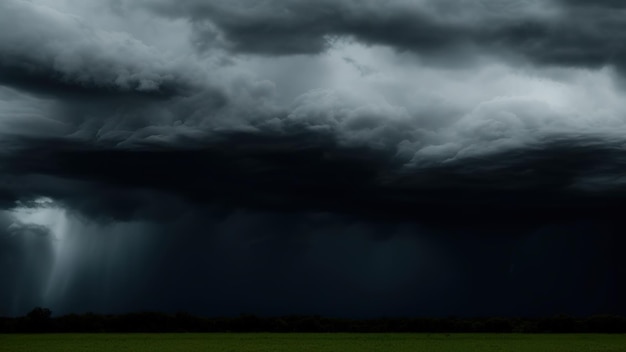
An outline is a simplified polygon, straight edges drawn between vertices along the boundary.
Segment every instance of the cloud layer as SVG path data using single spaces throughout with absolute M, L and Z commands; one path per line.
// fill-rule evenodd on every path
M 0 264 L 3 275 L 0 313 L 17 314 L 43 301 L 69 312 L 77 310 L 187 309 L 158 296 L 145 307 L 120 298 L 120 290 L 132 281 L 133 298 L 158 290 L 182 298 L 199 291 L 194 303 L 206 314 L 212 311 L 198 299 L 217 281 L 224 285 L 213 299 L 229 301 L 220 315 L 258 310 L 267 314 L 303 311 L 305 300 L 312 304 L 310 312 L 339 315 L 402 314 L 519 314 L 507 300 L 533 297 L 520 307 L 537 313 L 625 311 L 617 298 L 625 291 L 617 279 L 621 274 L 619 224 L 625 189 L 626 104 L 624 100 L 624 6 L 615 1 L 464 1 L 460 0 L 312 1 L 9 0 L 0 3 Z M 547 271 L 563 278 L 546 296 L 530 287 L 536 278 L 548 285 Z M 577 307 L 576 298 L 558 305 L 560 295 L 575 289 L 588 304 Z M 245 304 L 240 292 L 257 289 L 260 297 Z M 410 297 L 420 292 L 421 279 L 431 283 L 418 304 Z M 280 296 L 278 287 L 282 281 L 293 282 L 294 289 Z M 107 274 L 107 291 L 91 278 Z M 192 276 L 206 276 L 207 283 L 194 287 Z M 368 300 L 380 302 L 380 310 L 367 310 Z M 267 303 L 279 295 L 285 306 Z M 454 290 L 467 292 L 463 299 L 453 297 Z M 476 298 L 476 310 L 462 308 Z M 360 301 L 353 297 L 361 289 L 367 292 Z M 202 259 L 203 247 L 214 257 Z

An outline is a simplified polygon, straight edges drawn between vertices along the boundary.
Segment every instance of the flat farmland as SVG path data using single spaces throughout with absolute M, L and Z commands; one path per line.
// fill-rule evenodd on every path
M 356 333 L 211 333 L 205 334 L 185 333 L 163 334 L 104 334 L 0 334 L 0 351 L 5 352 L 29 351 L 34 352 L 88 351 L 92 352 L 109 351 L 149 351 L 153 352 L 166 351 L 205 351 L 228 352 L 235 351 L 280 352 L 367 351 L 465 351 L 488 352 L 492 351 L 529 352 L 575 352 L 580 351 L 609 352 L 626 352 L 626 334 L 452 334 L 370 333 L 366 334 Z

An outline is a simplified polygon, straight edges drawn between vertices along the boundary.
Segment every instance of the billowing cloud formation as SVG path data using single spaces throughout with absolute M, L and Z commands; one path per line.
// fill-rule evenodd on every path
M 22 1 L 8 1 L 3 3 L 0 9 L 2 26 L 0 44 L 3 83 L 34 90 L 52 88 L 57 92 L 67 90 L 78 94 L 83 91 L 100 90 L 104 94 L 117 91 L 146 93 L 173 94 L 189 83 L 192 77 L 185 77 L 185 70 L 180 67 L 176 68 L 176 62 L 168 62 L 153 48 L 149 47 L 127 34 L 95 29 L 84 20 L 46 7 Z
M 623 4 L 612 1 L 601 2 L 532 0 L 520 1 L 494 1 L 490 0 L 472 1 L 420 1 L 392 0 L 381 3 L 377 1 L 324 1 L 313 4 L 307 1 L 224 1 L 210 2 L 190 0 L 179 3 L 156 1 L 143 1 L 144 5 L 163 15 L 189 18 L 194 24 L 199 37 L 206 41 L 219 42 L 237 51 L 267 54 L 309 54 L 327 50 L 337 37 L 346 37 L 372 44 L 388 45 L 400 50 L 409 50 L 427 54 L 439 51 L 458 50 L 460 54 L 478 50 L 523 56 L 537 63 L 599 67 L 607 64 L 621 66 L 625 52 L 621 44 L 624 40 Z
M 297 312 L 343 315 L 581 313 L 624 311 L 618 279 L 623 276 L 619 224 L 625 189 L 626 104 L 623 100 L 623 6 L 613 1 L 354 1 L 142 1 L 10 0 L 0 3 L 0 264 L 2 313 L 17 314 L 37 304 L 49 304 L 67 312 L 75 310 L 196 309 L 208 314 L 233 314 L 245 311 L 276 315 Z M 212 310 L 205 298 L 227 302 L 221 311 Z M 558 298 L 573 291 L 581 293 L 570 301 Z M 169 294 L 190 306 L 167 301 Z M 285 281 L 293 285 L 285 291 L 278 289 Z M 122 287 L 132 293 L 120 299 Z M 531 288 L 553 285 L 545 292 Z M 242 294 L 257 291 L 255 299 Z
M 373 1 L 325 1 L 314 4 L 306 1 L 295 0 L 286 2 L 276 1 L 251 2 L 247 1 L 219 1 L 210 3 L 190 0 L 178 6 L 168 1 L 143 1 L 144 6 L 166 16 L 181 16 L 190 18 L 199 30 L 213 28 L 206 40 L 222 39 L 226 45 L 243 52 L 274 53 L 280 54 L 313 53 L 328 49 L 334 39 L 341 36 L 347 36 L 373 44 L 391 45 L 401 49 L 429 51 L 457 46 L 486 43 L 534 35 L 533 31 L 524 31 L 523 25 L 552 19 L 553 5 L 547 9 L 536 1 L 511 2 L 481 1 L 477 2 L 461 1 L 415 1 L 395 0 L 382 3 Z M 500 28 L 496 30 L 488 28 L 487 23 Z

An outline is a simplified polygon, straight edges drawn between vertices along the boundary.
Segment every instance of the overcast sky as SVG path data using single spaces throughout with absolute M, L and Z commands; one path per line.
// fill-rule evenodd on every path
M 111 313 L 142 310 L 183 311 L 212 316 L 248 313 L 265 315 L 312 314 L 347 317 L 481 315 L 626 314 L 623 212 L 626 194 L 626 3 L 606 0 L 4 0 L 0 2 L 0 315 L 22 315 L 38 304 L 58 314 L 89 311 Z

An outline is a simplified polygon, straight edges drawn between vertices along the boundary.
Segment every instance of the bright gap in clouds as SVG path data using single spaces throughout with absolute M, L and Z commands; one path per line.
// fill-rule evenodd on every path
M 51 245 L 53 253 L 52 265 L 46 283 L 42 283 L 43 287 L 42 297 L 45 303 L 49 303 L 57 295 L 62 293 L 67 285 L 69 280 L 70 263 L 73 252 L 76 250 L 68 237 L 69 233 L 69 220 L 65 209 L 56 203 L 51 198 L 45 197 L 41 197 L 28 204 L 18 202 L 17 206 L 11 212 L 16 221 L 12 226 L 16 228 L 27 228 L 34 225 L 43 227 L 49 231 Z
M 63 241 L 67 231 L 67 218 L 65 210 L 54 202 L 51 198 L 41 197 L 36 199 L 30 204 L 19 202 L 15 208 L 10 211 L 17 221 L 16 226 L 23 225 L 35 225 L 42 226 L 48 229 L 56 241 Z

